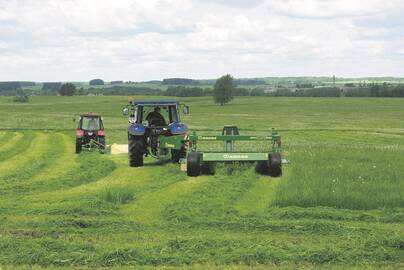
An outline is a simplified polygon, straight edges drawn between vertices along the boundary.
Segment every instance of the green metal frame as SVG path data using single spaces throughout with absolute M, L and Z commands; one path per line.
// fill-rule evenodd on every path
M 268 161 L 270 153 L 273 153 L 278 152 L 282 152 L 281 143 L 281 137 L 273 128 L 270 136 L 260 136 L 238 135 L 219 135 L 215 136 L 197 135 L 195 132 L 189 136 L 189 140 L 191 145 L 189 151 L 197 151 L 198 141 L 224 141 L 224 152 L 201 152 L 203 161 L 208 162 L 217 162 L 242 161 L 246 162 L 263 161 Z M 257 152 L 235 152 L 235 141 L 267 141 L 271 143 L 271 149 L 269 153 Z
M 182 135 L 164 136 L 160 136 L 159 139 L 160 145 L 159 143 L 159 148 L 162 148 L 179 150 L 183 147 L 185 147 L 184 136 L 184 135 L 180 134 Z

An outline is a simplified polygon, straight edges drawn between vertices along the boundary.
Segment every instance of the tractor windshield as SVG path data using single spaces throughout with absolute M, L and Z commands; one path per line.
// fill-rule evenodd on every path
M 174 122 L 179 122 L 179 117 L 177 107 L 176 105 L 160 105 L 162 106 L 155 105 L 149 106 L 141 105 L 137 105 L 134 111 L 134 118 L 137 123 L 141 123 L 146 126 L 166 126 Z
M 83 116 L 81 122 L 81 128 L 84 130 L 88 130 L 93 131 L 98 130 L 102 128 L 102 125 L 99 117 L 91 117 Z
M 158 106 L 154 107 L 144 107 L 144 117 L 143 121 L 145 120 L 147 121 L 149 126 L 165 126 L 167 125 L 168 113 L 167 107 L 161 106 L 162 107 Z

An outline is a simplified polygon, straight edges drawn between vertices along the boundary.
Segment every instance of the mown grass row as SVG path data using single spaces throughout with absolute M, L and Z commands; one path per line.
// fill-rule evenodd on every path
M 8 140 L 2 146 L 1 144 L 0 153 L 0 161 L 4 161 L 9 159 L 18 155 L 24 151 L 29 147 L 36 136 L 36 134 L 31 132 L 24 133 L 24 134 L 17 132 L 9 132 L 11 133 L 7 133 Z
M 44 212 L 53 210 L 48 205 L 53 201 L 60 202 L 62 198 L 58 196 L 61 191 L 92 182 L 104 177 L 111 173 L 116 167 L 114 162 L 103 156 L 101 156 L 97 153 L 88 153 L 78 156 L 74 153 L 74 146 L 70 137 L 61 134 L 41 133 L 31 142 L 30 146 L 21 153 L 21 157 L 14 157 L 0 163 L 0 167 L 5 167 L 0 173 L 0 180 L 2 184 L 1 192 L 3 196 L 0 200 L 1 204 L 0 208 L 6 212 Z
M 89 211 L 94 214 L 99 215 L 103 213 L 102 208 L 97 211 L 96 204 L 94 204 L 92 200 L 80 200 L 76 201 L 72 198 L 64 197 L 59 195 L 63 194 L 63 190 L 69 189 L 97 181 L 102 178 L 108 175 L 116 169 L 116 165 L 110 160 L 103 157 L 99 157 L 99 153 L 91 153 L 93 154 L 82 155 L 77 157 L 78 167 L 73 170 L 68 171 L 56 180 L 52 181 L 37 182 L 32 188 L 36 188 L 39 193 L 28 197 L 23 200 L 27 201 L 31 201 L 30 207 L 24 211 L 32 213 L 65 214 L 71 213 L 76 215 L 85 214 Z
M 52 136 L 51 137 L 48 133 L 43 139 L 34 141 L 31 147 L 27 148 L 24 152 L 21 152 L 20 157 L 15 161 L 18 165 L 17 169 L 6 174 L 0 174 L 0 180 L 3 185 L 2 193 L 6 192 L 7 189 L 11 188 L 18 192 L 22 190 L 18 190 L 18 183 L 23 183 L 28 181 L 37 174 L 38 174 L 46 167 L 51 163 L 57 154 L 60 147 L 60 141 L 61 137 L 60 134 Z
M 3 155 L 3 157 L 8 156 L 8 158 L 0 163 L 0 178 L 3 179 L 12 174 L 20 169 L 25 165 L 30 165 L 35 159 L 36 154 L 45 151 L 46 146 L 46 142 L 48 135 L 44 133 L 28 133 L 22 136 L 20 140 L 14 144 L 12 148 Z M 19 142 L 21 139 L 21 143 Z
M 15 134 L 13 134 L 10 132 L 0 131 L 0 148 L 1 150 L 3 146 L 13 137 L 14 137 Z
M 7 185 L 5 185 L 3 191 L 9 193 L 10 196 L 20 195 L 24 193 L 34 193 L 40 191 L 46 191 L 56 182 L 68 172 L 76 170 L 79 166 L 76 160 L 76 154 L 74 154 L 73 143 L 71 139 L 64 134 L 49 134 L 50 138 L 45 143 L 42 152 L 36 152 L 34 159 L 29 161 L 30 165 L 28 166 L 22 166 L 22 168 L 17 170 L 6 177 L 7 181 Z M 27 149 L 27 151 L 32 151 L 32 149 Z
M 44 213 L 55 215 L 71 215 L 76 216 L 80 214 L 84 216 L 106 214 L 109 210 L 114 209 L 121 204 L 127 204 L 135 200 L 143 203 L 156 192 L 158 193 L 166 187 L 176 190 L 175 183 L 184 179 L 185 175 L 172 165 L 167 166 L 165 170 L 156 173 L 153 178 L 149 171 L 156 168 L 138 168 L 135 174 L 133 169 L 128 168 L 127 157 L 110 159 L 97 153 L 84 153 L 80 155 L 70 154 L 75 158 L 77 165 L 67 167 L 68 171 L 56 178 L 49 174 L 49 167 L 31 180 L 16 185 L 13 195 L 24 194 L 19 204 L 30 204 L 25 208 L 25 212 Z M 137 213 L 145 210 L 141 207 L 123 206 L 123 212 L 128 216 L 136 217 Z M 166 175 L 173 175 L 171 178 Z M 173 187 L 168 187 L 173 184 Z

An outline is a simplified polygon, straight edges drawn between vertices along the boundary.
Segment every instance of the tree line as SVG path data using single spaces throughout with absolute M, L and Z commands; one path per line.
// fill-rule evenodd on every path
M 0 95 L 15 95 L 18 89 L 20 89 L 24 87 L 28 87 L 35 86 L 35 82 L 25 81 L 3 81 L 5 82 L 0 82 Z
M 344 88 L 334 87 L 314 87 L 308 84 L 299 84 L 299 87 L 292 88 L 279 86 L 274 89 L 267 89 L 259 86 L 254 88 L 247 88 L 240 85 L 238 80 L 234 79 L 229 74 L 216 80 L 213 88 L 205 88 L 198 86 L 171 85 L 165 90 L 150 87 L 113 85 L 110 87 L 91 87 L 87 88 L 79 87 L 72 83 L 46 82 L 42 84 L 42 92 L 39 94 L 48 95 L 63 95 L 67 96 L 76 95 L 145 95 L 164 96 L 187 97 L 192 97 L 213 96 L 218 104 L 224 104 L 231 101 L 232 97 L 237 96 L 262 96 L 305 97 L 404 97 L 404 84 L 376 83 L 365 85 L 356 86 L 353 84 L 346 84 Z M 0 95 L 13 95 L 22 96 L 22 93 L 26 95 L 34 94 L 38 94 L 38 91 L 24 89 L 24 87 L 36 86 L 35 82 L 25 82 L 11 81 L 9 82 L 0 82 Z

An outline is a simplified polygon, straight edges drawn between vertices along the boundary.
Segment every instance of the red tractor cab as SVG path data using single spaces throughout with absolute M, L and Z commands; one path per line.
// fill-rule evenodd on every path
M 88 112 L 90 113 L 84 113 L 80 115 L 78 126 L 76 130 L 76 153 L 79 154 L 83 148 L 90 150 L 95 148 L 101 151 L 105 151 L 105 132 L 101 115 L 96 113 Z

